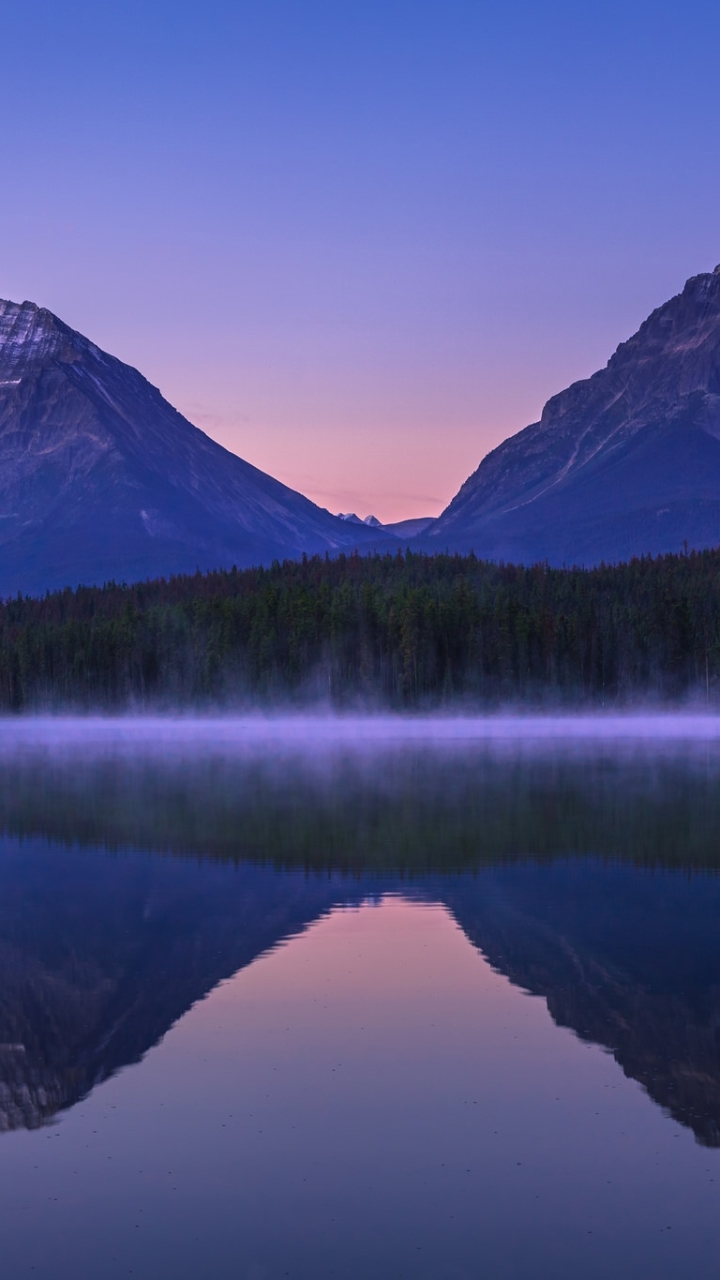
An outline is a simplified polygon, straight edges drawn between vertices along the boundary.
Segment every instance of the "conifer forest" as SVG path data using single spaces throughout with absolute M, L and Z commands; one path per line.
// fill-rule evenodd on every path
M 524 707 L 630 707 L 647 702 L 715 704 L 720 700 L 720 550 L 633 559 L 630 563 L 587 569 L 492 564 L 470 556 L 413 553 L 305 558 L 264 568 L 222 571 L 123 585 L 114 583 L 9 600 L 0 605 L 0 709 L 7 711 L 265 707 L 319 704 L 338 708 L 397 709 Z

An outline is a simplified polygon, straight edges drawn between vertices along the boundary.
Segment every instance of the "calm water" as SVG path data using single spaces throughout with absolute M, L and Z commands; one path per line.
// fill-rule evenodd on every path
M 11 1279 L 273 1280 L 277 1277 L 439 1280 L 703 1279 L 720 1277 L 720 725 L 708 720 L 585 723 L 272 722 L 0 724 L 0 1258 Z

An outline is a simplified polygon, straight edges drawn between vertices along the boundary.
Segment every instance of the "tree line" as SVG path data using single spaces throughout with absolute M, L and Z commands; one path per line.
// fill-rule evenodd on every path
M 0 708 L 4 711 L 65 707 L 106 709 L 325 702 L 338 707 L 360 705 L 405 709 L 460 705 L 630 705 L 649 699 L 671 702 L 688 698 L 712 704 L 720 700 L 720 550 L 707 550 L 588 569 L 492 564 L 470 556 L 400 552 L 394 555 L 315 557 L 250 570 L 233 570 L 48 593 L 44 598 L 17 597 L 0 604 Z

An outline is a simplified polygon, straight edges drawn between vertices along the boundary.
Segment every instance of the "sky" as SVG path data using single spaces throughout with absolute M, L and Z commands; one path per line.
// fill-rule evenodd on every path
M 27 0 L 2 7 L 0 97 L 3 125 L 0 214 L 0 296 L 39 303 L 142 372 L 190 419 L 234 452 L 334 511 L 372 512 L 383 521 L 438 514 L 488 450 L 538 417 L 547 397 L 602 366 L 652 309 L 680 290 L 686 278 L 720 263 L 719 75 L 720 6 L 700 0 L 603 0 L 602 5 L 534 0 L 172 0 Z

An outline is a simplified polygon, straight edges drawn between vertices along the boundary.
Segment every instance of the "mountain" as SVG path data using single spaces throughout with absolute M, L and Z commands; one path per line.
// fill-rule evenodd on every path
M 434 517 L 417 517 L 384 525 L 384 529 L 399 538 L 407 540 L 425 532 L 434 522 Z
M 652 313 L 632 338 L 620 345 L 604 369 L 548 400 L 539 422 L 516 434 L 486 456 L 421 541 L 428 549 L 474 550 L 479 557 L 524 563 L 593 564 L 638 556 L 720 544 L 720 267 L 690 279 L 681 293 Z
M 380 521 L 372 515 L 370 515 L 362 519 L 352 512 L 350 513 L 338 513 L 338 519 L 344 522 L 364 526 L 375 528 L 382 528 Z
M 186 420 L 137 371 L 104 352 L 48 311 L 33 304 L 0 301 L 0 597 L 113 579 L 128 581 L 202 569 L 259 564 L 314 553 L 375 545 L 376 534 L 363 526 L 350 528 L 338 518 L 226 450 Z
M 390 526 L 384 526 L 375 516 L 371 514 L 362 519 L 354 513 L 339 513 L 338 518 L 343 521 L 366 526 L 375 529 L 383 529 Z

